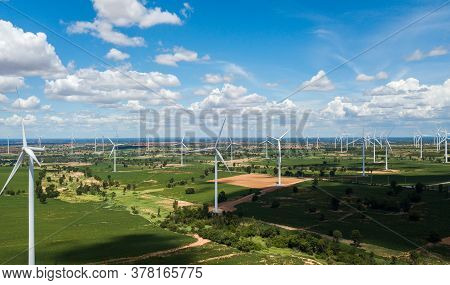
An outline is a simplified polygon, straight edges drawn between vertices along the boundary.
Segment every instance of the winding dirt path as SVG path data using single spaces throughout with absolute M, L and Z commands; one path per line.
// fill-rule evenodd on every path
M 96 265 L 119 264 L 123 265 L 128 264 L 135 263 L 139 261 L 144 260 L 151 257 L 161 257 L 173 254 L 186 249 L 190 248 L 199 247 L 205 245 L 211 241 L 203 238 L 196 234 L 190 236 L 196 238 L 196 241 L 190 244 L 179 247 L 161 251 L 153 252 L 138 256 L 132 257 L 128 257 L 111 259 L 95 263 L 92 264 Z

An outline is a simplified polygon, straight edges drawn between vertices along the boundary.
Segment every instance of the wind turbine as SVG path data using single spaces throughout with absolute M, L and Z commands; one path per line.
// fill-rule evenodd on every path
M 45 148 L 33 147 L 29 147 L 27 144 L 24 125 L 22 119 L 22 138 L 23 146 L 16 163 L 12 171 L 5 184 L 0 192 L 0 196 L 2 194 L 22 163 L 25 155 L 29 155 L 29 167 L 28 174 L 29 172 L 28 201 L 28 212 L 29 216 L 28 221 L 29 238 L 28 245 L 28 265 L 35 265 L 35 257 L 34 226 L 34 162 L 41 166 L 40 162 L 39 162 L 34 153 L 34 151 L 45 151 Z
M 363 129 L 363 133 L 362 137 L 354 139 L 349 143 L 347 143 L 347 145 L 352 144 L 353 146 L 355 142 L 361 141 L 362 143 L 362 176 L 365 176 L 365 165 L 366 153 L 365 155 L 367 141 L 365 140 L 367 140 Z
M 221 162 L 224 164 L 228 171 L 230 171 L 218 148 L 219 141 L 226 121 L 226 117 L 224 120 L 216 141 L 214 147 L 209 147 L 192 151 L 191 152 L 214 151 L 215 154 L 214 159 L 214 196 L 215 194 L 214 201 L 214 213 L 219 213 L 218 204 L 218 158 L 220 158 Z
M 271 144 L 273 147 L 273 143 L 271 142 L 267 139 L 261 143 L 259 144 L 265 144 L 265 151 L 266 159 L 269 159 L 268 154 L 268 144 Z
M 112 154 L 114 154 L 113 159 L 114 163 L 113 168 L 113 172 L 116 172 L 116 152 L 119 146 L 121 146 L 124 144 L 120 144 L 116 143 L 116 145 L 109 137 L 108 139 L 111 143 L 113 146 L 110 153 L 109 157 L 111 157 Z
M 7 139 L 7 153 L 9 156 L 10 152 L 10 145 L 9 136 Z
M 183 163 L 184 150 L 188 148 L 187 147 L 184 143 L 184 139 L 185 137 L 183 136 L 180 143 L 174 145 L 174 146 L 178 146 L 179 144 L 180 148 L 181 166 L 185 165 Z
M 75 140 L 73 135 L 73 131 L 72 133 L 71 140 L 71 152 L 72 156 L 74 152 L 74 146 Z
M 229 149 L 230 149 L 230 161 L 234 160 L 233 159 L 233 146 L 238 146 L 238 144 L 234 143 L 231 137 L 229 137 L 230 143 L 226 148 L 225 151 Z
M 392 149 L 390 143 L 388 139 L 388 135 L 386 136 L 384 142 L 385 140 L 385 170 L 389 170 L 388 163 L 388 155 L 389 149 L 392 153 Z
M 281 159 L 282 161 L 281 152 L 281 141 L 283 138 L 288 132 L 287 130 L 283 135 L 278 138 L 270 137 L 273 139 L 277 141 L 278 153 L 278 185 L 281 186 Z

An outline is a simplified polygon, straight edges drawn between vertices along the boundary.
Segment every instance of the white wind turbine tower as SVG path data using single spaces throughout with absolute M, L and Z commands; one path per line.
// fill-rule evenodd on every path
M 372 140 L 373 148 L 373 163 L 376 163 L 376 147 L 377 143 L 381 146 L 382 146 L 381 142 L 376 138 L 376 134 L 374 131 Z M 369 142 L 370 144 L 370 139 Z
M 229 137 L 230 144 L 226 147 L 225 151 L 228 151 L 226 150 L 230 149 L 230 161 L 234 160 L 233 159 L 233 146 L 238 146 L 238 144 L 234 143 L 231 137 Z
M 7 141 L 7 153 L 9 156 L 10 152 L 10 141 L 8 136 Z
M 271 142 L 267 139 L 261 143 L 259 144 L 265 144 L 265 153 L 266 159 L 269 159 L 268 154 L 268 144 L 271 144 L 273 147 L 273 143 Z
M 444 144 L 444 163 L 449 163 L 448 158 L 448 134 L 447 129 L 443 130 L 439 130 L 438 133 L 438 142 L 439 149 L 440 151 L 440 146 L 443 142 Z
M 34 153 L 34 151 L 45 151 L 45 148 L 33 147 L 29 147 L 27 143 L 23 121 L 22 119 L 22 139 L 23 145 L 17 161 L 12 171 L 5 184 L 0 192 L 0 196 L 1 195 L 19 168 L 22 163 L 26 154 L 29 156 L 29 168 L 28 173 L 29 173 L 28 202 L 28 212 L 29 216 L 28 220 L 29 228 L 28 257 L 28 265 L 35 265 L 35 256 L 34 225 L 34 162 L 41 166 L 39 162 Z
M 277 141 L 278 155 L 278 180 L 277 184 L 280 185 L 281 185 L 281 164 L 282 160 L 281 147 L 281 141 L 283 138 L 288 132 L 287 130 L 283 135 L 278 138 L 270 137 L 273 139 Z
M 75 141 L 74 136 L 72 131 L 71 142 L 71 154 L 75 153 L 74 152 L 74 145 Z
M 388 135 L 386 136 L 384 142 L 385 140 L 385 170 L 389 170 L 388 163 L 388 155 L 389 149 L 392 153 L 392 149 L 390 143 L 388 139 Z
M 102 136 L 102 153 L 106 152 L 105 151 L 105 147 L 104 136 Z
M 306 149 L 309 149 L 309 144 L 308 139 L 309 141 L 309 137 L 306 137 Z
M 183 136 L 180 143 L 174 145 L 174 146 L 178 146 L 179 144 L 180 148 L 180 158 L 181 160 L 180 163 L 182 167 L 184 164 L 183 158 L 184 156 L 185 151 L 187 148 L 187 147 L 184 143 L 184 139 L 185 137 Z
M 109 137 L 108 139 L 111 143 L 113 146 L 110 153 L 109 157 L 111 157 L 111 155 L 115 155 L 113 157 L 114 166 L 113 164 L 113 172 L 116 172 L 116 154 L 118 147 L 124 145 L 122 144 L 114 143 Z
M 218 148 L 219 141 L 226 121 L 226 117 L 224 120 L 216 141 L 214 147 L 209 147 L 192 151 L 190 152 L 193 152 L 214 151 L 215 154 L 214 159 L 214 196 L 215 194 L 214 201 L 214 213 L 219 213 L 218 204 L 218 158 L 220 158 L 221 162 L 224 164 L 228 171 L 229 171 L 229 169 Z
M 354 145 L 354 143 L 360 141 L 361 139 L 362 145 L 362 176 L 365 176 L 365 156 L 366 146 L 367 144 L 365 135 L 363 129 L 363 134 L 361 138 L 354 139 L 352 142 L 346 144 L 350 144 Z
M 319 136 L 317 136 L 316 141 L 316 149 L 319 149 L 319 143 L 320 139 Z

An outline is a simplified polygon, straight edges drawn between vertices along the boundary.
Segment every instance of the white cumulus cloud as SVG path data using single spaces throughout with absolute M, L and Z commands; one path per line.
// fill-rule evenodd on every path
M 117 49 L 113 48 L 112 47 L 106 55 L 106 58 L 116 61 L 121 61 L 129 58 L 130 57 L 129 54 L 123 52 Z
M 302 83 L 301 87 L 308 91 L 330 91 L 335 89 L 334 85 L 331 80 L 327 77 L 325 71 L 321 70 L 309 80 Z
M 47 42 L 47 38 L 46 34 L 40 32 L 36 33 L 26 32 L 7 21 L 0 20 L 0 75 L 15 76 L 30 76 L 57 77 L 66 74 L 66 68 L 62 65 L 61 61 L 57 55 L 53 46 Z

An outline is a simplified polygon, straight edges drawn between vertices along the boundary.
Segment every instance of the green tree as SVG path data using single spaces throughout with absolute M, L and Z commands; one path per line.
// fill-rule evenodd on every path
M 339 241 L 342 237 L 342 232 L 338 230 L 334 230 L 332 234 L 333 238 L 333 239 L 335 242 L 339 242 Z
M 351 234 L 351 238 L 353 242 L 353 243 L 355 246 L 359 246 L 362 238 L 362 236 L 359 230 L 355 229 L 356 230 L 352 230 Z

